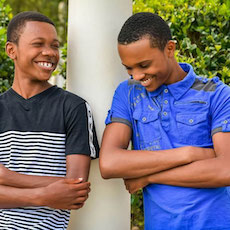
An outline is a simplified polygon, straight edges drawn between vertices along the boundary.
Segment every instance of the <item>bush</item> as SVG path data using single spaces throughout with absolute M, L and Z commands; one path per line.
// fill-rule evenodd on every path
M 57 68 L 54 72 L 53 74 L 54 76 L 59 75 L 63 77 L 65 79 L 66 79 L 66 75 L 67 61 L 67 44 L 66 42 L 63 46 L 63 47 L 60 48 L 60 59 L 59 64 Z
M 173 36 L 173 39 L 177 41 L 177 46 L 176 57 L 179 62 L 186 62 L 191 64 L 197 74 L 207 77 L 219 76 L 221 80 L 230 85 L 230 0 L 160 0 L 133 0 L 133 12 L 151 12 L 156 13 L 168 22 Z M 132 225 L 137 226 L 142 230 L 144 225 L 143 220 L 143 212 L 142 205 L 143 207 L 142 193 L 139 192 L 131 196 Z
M 10 6 L 5 3 L 5 0 L 0 0 L 0 91 L 1 93 L 7 90 L 11 85 L 13 81 L 14 70 L 13 63 L 8 57 L 6 53 L 5 53 L 6 33 L 6 29 L 9 22 L 9 19 L 12 17 L 11 10 Z
M 142 191 L 140 190 L 136 193 L 131 195 L 131 225 L 134 226 L 138 227 L 141 230 L 143 230 L 144 223 L 143 208 L 143 202 Z
M 193 66 L 196 73 L 206 77 L 219 76 L 225 83 L 230 84 L 230 0 L 163 0 L 159 1 L 153 0 L 135 0 L 133 3 L 133 8 L 134 12 L 147 11 L 159 14 L 162 18 L 168 22 L 174 38 L 177 42 L 178 47 L 177 56 L 178 61 L 183 62 L 188 62 Z

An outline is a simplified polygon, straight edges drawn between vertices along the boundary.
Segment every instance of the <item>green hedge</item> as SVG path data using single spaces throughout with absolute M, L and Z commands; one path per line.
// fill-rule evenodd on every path
M 159 14 L 163 19 L 167 21 L 171 29 L 173 35 L 173 39 L 177 41 L 177 49 L 176 54 L 178 62 L 185 62 L 189 63 L 193 66 L 196 73 L 206 77 L 219 76 L 221 80 L 230 85 L 230 0 L 160 0 L 133 0 L 133 12 L 151 12 Z M 131 196 L 131 217 L 132 226 L 137 226 L 142 230 L 144 225 L 142 208 L 143 204 L 142 197 L 142 193 L 140 192 Z
M 5 0 L 0 0 L 0 92 L 4 92 L 5 91 L 11 86 L 13 79 L 13 75 L 14 71 L 13 67 L 13 63 L 8 57 L 5 52 L 6 34 L 6 28 L 8 24 L 9 20 L 12 16 L 11 11 L 11 9 L 9 5 L 5 4 Z
M 159 14 L 162 18 L 168 22 L 174 38 L 177 42 L 178 46 L 177 57 L 178 61 L 185 62 L 185 61 L 193 65 L 196 73 L 208 77 L 215 76 L 219 76 L 221 80 L 228 84 L 230 83 L 230 0 L 160 0 L 162 1 L 154 0 L 133 0 L 133 9 L 134 13 L 144 11 L 153 12 Z

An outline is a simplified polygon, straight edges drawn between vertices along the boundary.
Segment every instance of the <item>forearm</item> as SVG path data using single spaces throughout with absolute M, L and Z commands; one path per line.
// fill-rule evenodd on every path
M 39 201 L 40 203 L 41 190 L 40 188 L 36 189 L 25 189 L 17 188 L 1 185 L 0 186 L 0 208 L 4 209 L 9 208 L 13 208 L 31 206 L 38 206 Z
M 210 159 L 194 162 L 190 164 L 172 169 L 168 170 L 148 176 L 147 179 L 148 183 L 154 183 L 171 185 L 187 187 L 202 188 L 221 187 L 230 185 L 230 177 L 228 161 L 222 159 L 219 157 L 214 159 Z
M 105 155 L 101 161 L 101 166 L 105 171 L 104 175 L 102 174 L 105 178 L 136 178 L 145 176 L 180 166 L 185 165 L 198 160 L 208 158 L 214 157 L 216 155 L 212 149 L 205 149 L 193 147 L 183 147 L 181 148 L 172 149 L 168 150 L 148 151 L 141 151 L 120 149 L 110 150 L 112 154 Z
M 17 188 L 33 188 L 44 187 L 52 183 L 61 179 L 64 179 L 61 177 L 57 177 L 43 176 L 39 176 L 27 175 L 15 172 L 10 170 L 6 168 L 2 165 L 0 165 L 0 184 Z
M 56 209 L 78 209 L 83 206 L 85 201 L 88 197 L 90 182 L 83 182 L 79 179 L 62 179 L 50 184 L 46 187 L 38 188 L 27 189 L 10 187 L 8 186 L 0 185 L 0 208 L 2 209 L 23 207 L 34 206 L 47 206 Z
M 196 161 L 204 159 L 216 157 L 213 149 L 207 149 L 189 146 L 185 147 L 177 148 L 166 150 L 149 151 L 139 150 L 127 150 L 132 134 L 132 129 L 128 126 L 124 124 L 120 123 L 114 123 L 107 125 L 103 135 L 102 144 L 100 152 L 100 168 L 102 177 L 106 179 L 111 178 L 137 178 L 152 174 L 187 164 Z
M 194 162 L 190 164 L 171 169 L 158 173 L 137 178 L 131 179 L 125 179 L 124 181 L 127 189 L 131 194 L 141 189 L 150 184 L 165 184 L 169 185 L 186 187 L 203 188 L 210 188 L 228 186 L 230 185 L 230 174 L 228 168 L 228 164 L 222 162 L 222 159 L 217 158 L 213 159 L 210 159 Z
M 229 153 L 230 145 L 229 139 L 230 137 L 230 133 L 223 133 L 219 132 L 213 136 L 213 140 L 216 157 L 214 158 L 197 161 L 186 165 L 156 173 L 151 175 L 129 180 L 125 180 L 126 188 L 132 193 L 145 186 L 152 183 L 155 184 L 165 184 L 169 185 L 186 187 L 203 188 L 210 188 L 230 186 L 230 172 L 229 168 L 230 160 L 230 151 Z

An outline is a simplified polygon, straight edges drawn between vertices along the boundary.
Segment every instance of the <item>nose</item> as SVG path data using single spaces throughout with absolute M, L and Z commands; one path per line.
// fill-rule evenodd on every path
M 52 47 L 46 46 L 45 46 L 42 51 L 42 55 L 47 56 L 56 56 L 58 51 L 54 50 Z
M 131 74 L 134 80 L 138 81 L 142 80 L 145 76 L 145 75 L 142 71 L 136 70 L 137 71 L 132 71 L 132 74 Z

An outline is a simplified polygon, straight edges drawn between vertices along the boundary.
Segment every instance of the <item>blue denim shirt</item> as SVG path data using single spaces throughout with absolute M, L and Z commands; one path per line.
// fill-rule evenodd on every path
M 201 147 L 213 147 L 212 136 L 218 132 L 230 132 L 230 88 L 224 84 L 216 77 L 208 79 L 197 76 L 190 65 L 182 62 L 180 65 L 187 74 L 183 80 L 170 85 L 163 85 L 153 92 L 149 92 L 140 84 L 132 79 L 124 81 L 119 85 L 114 94 L 112 106 L 106 120 L 106 124 L 113 122 L 119 122 L 130 126 L 133 131 L 132 142 L 135 150 L 157 150 L 170 149 L 189 145 Z M 152 184 L 144 187 L 145 230 L 211 230 L 230 229 L 230 199 L 227 188 L 198 189 L 156 184 Z

